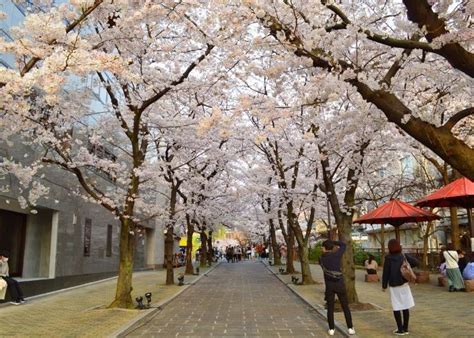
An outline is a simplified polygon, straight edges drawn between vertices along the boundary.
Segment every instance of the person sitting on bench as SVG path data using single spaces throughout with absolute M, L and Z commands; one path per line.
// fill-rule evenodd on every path
M 0 253 L 0 276 L 8 284 L 7 290 L 9 290 L 12 300 L 11 304 L 18 305 L 25 302 L 23 294 L 18 282 L 14 279 L 9 276 L 9 270 L 8 261 L 9 253 L 4 251 Z
M 365 267 L 368 275 L 373 275 L 377 274 L 377 271 L 378 265 L 373 255 L 369 254 L 368 258 L 365 262 Z

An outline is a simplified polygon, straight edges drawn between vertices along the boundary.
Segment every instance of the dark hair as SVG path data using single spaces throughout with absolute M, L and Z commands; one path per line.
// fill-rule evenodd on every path
M 454 246 L 453 243 L 449 243 L 446 245 L 446 249 L 449 250 L 454 250 Z
M 2 250 L 1 252 L 0 250 L 0 256 L 7 257 L 9 257 L 9 252 L 7 251 Z
M 322 245 L 325 249 L 325 250 L 330 251 L 334 248 L 334 244 L 333 241 L 329 240 L 327 240 L 323 242 Z
M 368 259 L 368 263 L 371 264 L 372 260 L 376 259 L 375 258 L 372 254 L 369 254 Z
M 401 253 L 402 249 L 402 248 L 398 240 L 394 239 L 390 239 L 388 243 L 388 249 L 390 254 L 396 254 Z

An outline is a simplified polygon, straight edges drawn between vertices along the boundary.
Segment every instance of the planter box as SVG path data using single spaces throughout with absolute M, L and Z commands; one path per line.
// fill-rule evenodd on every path
M 379 276 L 376 274 L 366 274 L 365 277 L 365 282 L 378 282 L 379 280 Z
M 438 286 L 445 287 L 449 286 L 448 285 L 448 281 L 447 277 L 441 276 L 439 276 L 438 279 Z
M 430 275 L 428 271 L 420 271 L 415 273 L 416 277 L 416 282 L 420 284 L 423 283 L 429 283 L 430 281 Z
M 464 282 L 465 284 L 466 292 L 474 292 L 474 280 L 465 280 Z

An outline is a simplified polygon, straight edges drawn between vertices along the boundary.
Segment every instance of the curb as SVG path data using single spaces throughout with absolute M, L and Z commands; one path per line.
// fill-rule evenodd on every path
M 166 305 L 176 298 L 184 292 L 189 288 L 195 284 L 202 278 L 207 275 L 219 266 L 221 262 L 218 262 L 217 264 L 188 284 L 186 284 L 175 294 L 165 299 L 160 302 L 152 304 L 153 309 L 146 310 L 141 314 L 124 325 L 106 337 L 112 338 L 119 337 L 124 337 L 137 329 L 148 322 L 162 310 L 162 307 Z
M 313 309 L 323 318 L 327 321 L 327 314 L 325 310 L 311 303 L 302 296 L 298 291 L 291 287 L 275 272 L 269 267 L 269 265 L 262 262 L 262 263 L 276 278 L 290 290 L 299 298 Z M 353 335 L 349 336 L 347 332 L 343 328 L 344 326 L 342 324 L 335 320 L 335 329 L 345 337 L 354 337 L 354 338 L 358 337 L 357 335 Z
M 74 286 L 57 290 L 39 294 L 34 296 L 27 297 L 24 299 L 28 301 L 53 295 L 58 294 L 76 289 L 93 285 L 109 281 L 117 278 L 117 274 L 116 276 L 106 278 L 87 283 Z M 6 301 L 8 302 L 0 303 L 0 307 L 3 307 L 7 305 L 10 305 L 10 302 Z
M 114 275 L 114 276 L 96 280 L 94 281 L 69 287 L 56 290 L 44 293 L 39 294 L 25 298 L 27 301 L 41 298 L 46 297 L 52 295 L 58 294 L 76 289 L 93 285 L 105 282 L 116 279 L 119 275 Z M 145 273 L 155 271 L 153 270 L 147 270 L 149 269 L 145 270 L 136 271 L 133 273 Z M 10 305 L 10 302 L 6 302 L 0 303 L 0 307 L 3 307 L 7 305 Z

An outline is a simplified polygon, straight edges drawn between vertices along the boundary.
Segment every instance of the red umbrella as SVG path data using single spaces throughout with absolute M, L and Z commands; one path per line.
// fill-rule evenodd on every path
M 474 208 L 474 183 L 468 179 L 463 177 L 424 197 L 417 201 L 415 205 L 422 207 L 453 207 Z
M 414 222 L 429 221 L 439 219 L 440 217 L 430 212 L 413 206 L 399 200 L 393 199 L 388 202 L 353 221 L 353 223 L 380 224 L 390 224 L 394 226 L 396 230 L 396 236 L 397 240 L 400 240 L 399 230 L 398 227 L 403 224 L 409 222 Z
M 473 243 L 474 231 L 474 225 L 472 221 L 472 212 L 471 208 L 474 208 L 474 183 L 467 178 L 463 177 L 424 197 L 416 202 L 416 205 L 423 207 L 425 206 L 434 207 L 462 207 L 467 209 L 468 222 L 471 233 L 471 246 L 474 247 Z

